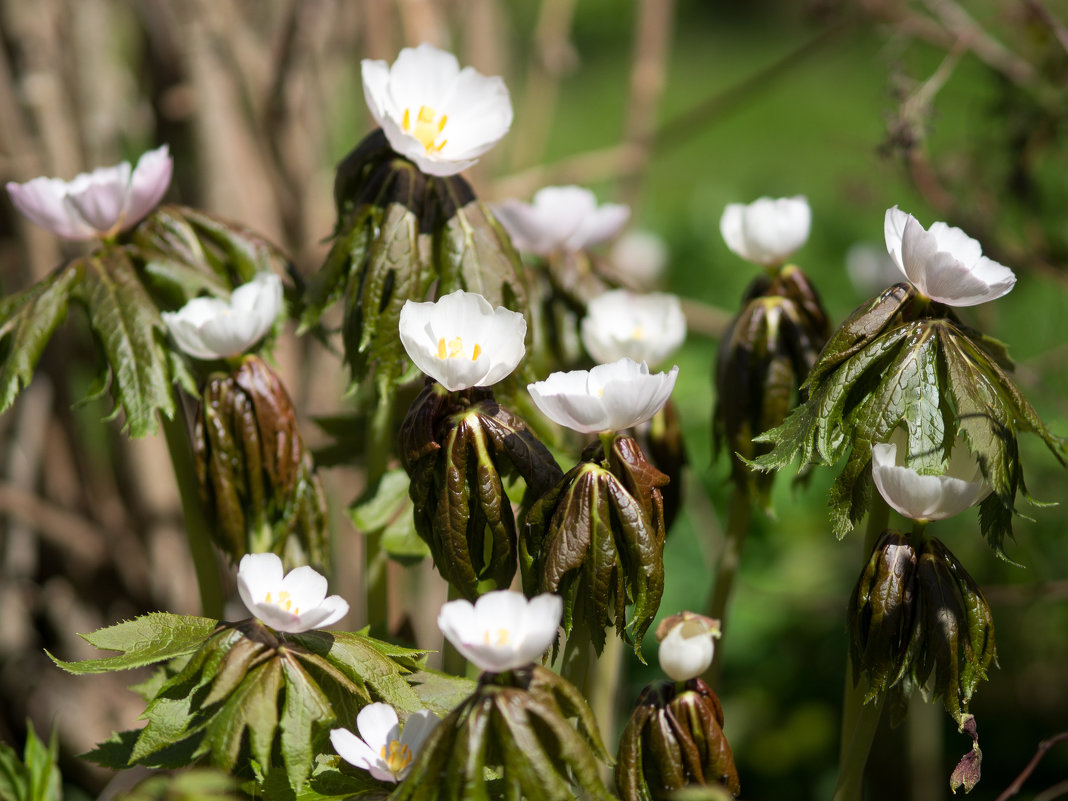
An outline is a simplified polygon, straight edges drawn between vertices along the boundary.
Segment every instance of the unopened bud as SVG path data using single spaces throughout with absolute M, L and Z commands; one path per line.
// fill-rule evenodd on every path
M 720 621 L 687 611 L 664 619 L 658 626 L 656 636 L 660 644 L 658 655 L 661 668 L 665 674 L 675 681 L 686 681 L 702 675 L 711 664 L 714 654 L 714 640 L 720 636 Z

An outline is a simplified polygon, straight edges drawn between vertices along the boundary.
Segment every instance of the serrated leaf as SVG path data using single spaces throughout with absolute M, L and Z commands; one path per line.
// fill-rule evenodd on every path
M 425 668 L 407 676 L 412 688 L 423 707 L 442 717 L 450 713 L 475 691 L 477 685 L 475 681 L 462 677 L 458 677 L 438 671 Z
M 96 648 L 123 652 L 120 656 L 71 662 L 60 660 L 49 654 L 53 661 L 64 670 L 77 675 L 124 670 L 144 666 L 193 652 L 204 643 L 216 628 L 217 621 L 203 617 L 175 615 L 166 613 L 152 613 L 80 636 Z
M 51 336 L 65 318 L 71 293 L 82 275 L 81 259 L 62 265 L 44 279 L 25 291 L 0 300 L 0 413 L 9 408 L 17 395 L 31 380 L 38 361 Z
M 329 700 L 320 687 L 295 659 L 286 657 L 280 661 L 285 675 L 285 696 L 280 725 L 281 752 L 291 786 L 298 791 L 304 786 L 312 770 L 314 729 L 324 727 L 337 720 L 336 713 Z
M 126 428 L 131 436 L 138 437 L 157 432 L 157 412 L 169 418 L 174 415 L 174 402 L 167 350 L 161 343 L 166 333 L 158 308 L 143 286 L 127 251 L 109 247 L 81 260 L 83 278 L 72 295 L 86 307 L 92 329 L 101 347 L 113 380 L 111 388 L 117 411 L 121 407 L 126 419 Z

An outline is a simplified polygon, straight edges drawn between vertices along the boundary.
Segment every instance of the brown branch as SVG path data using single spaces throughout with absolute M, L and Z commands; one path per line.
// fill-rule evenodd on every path
M 1019 793 L 1027 779 L 1038 765 L 1049 749 L 1061 742 L 1068 741 L 1068 730 L 1039 743 L 1035 755 L 1013 782 L 994 801 L 1005 801 Z

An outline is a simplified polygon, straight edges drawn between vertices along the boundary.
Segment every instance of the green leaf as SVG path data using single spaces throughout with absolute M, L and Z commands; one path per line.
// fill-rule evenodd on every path
M 206 738 L 211 748 L 212 760 L 216 766 L 231 772 L 237 762 L 246 729 L 252 757 L 264 766 L 270 764 L 271 747 L 278 724 L 278 698 L 283 685 L 282 671 L 279 659 L 269 659 L 248 671 L 243 680 L 229 695 L 206 729 Z
M 311 771 L 314 754 L 313 747 L 313 731 L 316 727 L 321 729 L 337 721 L 337 716 L 329 700 L 320 687 L 294 658 L 282 658 L 281 662 L 285 677 L 285 697 L 280 725 L 282 758 L 292 787 L 298 791 L 304 786 Z
M 82 273 L 82 261 L 76 260 L 59 267 L 38 283 L 25 291 L 0 300 L 0 413 L 9 408 L 17 395 L 31 380 L 39 358 L 55 330 L 65 318 L 70 296 Z
M 422 669 L 410 675 L 408 679 L 422 707 L 426 708 L 443 717 L 459 706 L 466 698 L 472 695 L 478 685 L 475 681 L 462 677 L 458 677 L 431 669 Z
M 60 801 L 62 794 L 62 780 L 58 767 L 58 738 L 54 729 L 47 746 L 37 735 L 32 724 L 27 720 L 27 735 L 21 760 L 15 750 L 4 743 L 0 743 L 0 799 L 7 801 Z
M 161 343 L 166 331 L 157 307 L 142 284 L 127 251 L 119 248 L 107 248 L 81 260 L 83 277 L 72 296 L 85 305 L 92 329 L 103 350 L 113 382 L 111 387 L 117 410 L 121 407 L 126 419 L 126 427 L 131 436 L 138 437 L 155 432 L 158 426 L 157 411 L 169 418 L 174 415 L 174 397 L 167 350 Z
M 50 658 L 61 668 L 76 675 L 124 670 L 143 666 L 191 653 L 203 644 L 216 628 L 217 622 L 207 618 L 159 613 L 152 613 L 80 636 L 92 645 L 103 650 L 120 651 L 120 656 L 72 662 L 60 660 L 50 654 Z
M 391 557 L 404 564 L 420 561 L 430 553 L 429 547 L 417 534 L 413 517 L 413 507 L 409 492 L 410 479 L 404 469 L 399 467 L 387 471 L 370 497 L 362 500 L 350 509 L 349 513 L 357 529 L 367 535 L 380 535 L 383 547 Z
M 480 294 L 493 305 L 521 312 L 529 318 L 526 290 L 521 277 L 522 264 L 508 237 L 483 204 L 476 199 L 470 187 L 459 175 L 435 180 L 430 185 L 436 200 L 435 211 L 441 218 L 435 221 L 435 261 L 440 278 L 437 293 L 439 297 L 457 289 Z
M 236 783 L 232 777 L 220 771 L 207 768 L 196 768 L 182 773 L 153 776 L 139 783 L 132 789 L 116 797 L 116 801 L 237 801 L 243 797 L 238 794 Z

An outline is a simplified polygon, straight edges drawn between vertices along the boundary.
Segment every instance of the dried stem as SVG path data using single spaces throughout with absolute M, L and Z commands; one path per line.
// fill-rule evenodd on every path
M 1020 792 L 1025 782 L 1051 748 L 1061 742 L 1068 741 L 1068 730 L 1041 742 L 1040 742 L 1033 757 L 1013 782 L 997 797 L 994 801 L 1007 801 Z

